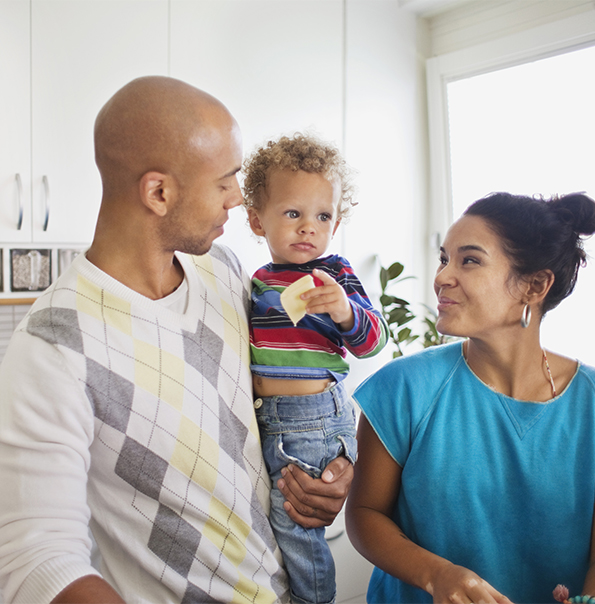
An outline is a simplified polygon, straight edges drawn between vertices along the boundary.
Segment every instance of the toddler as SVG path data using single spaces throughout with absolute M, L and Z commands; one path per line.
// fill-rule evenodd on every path
M 335 602 L 335 565 L 324 535 L 324 528 L 306 529 L 294 523 L 283 509 L 284 498 L 276 486 L 282 468 L 292 463 L 316 478 L 320 477 L 326 465 L 341 454 L 355 464 L 357 450 L 354 408 L 343 381 L 350 369 L 345 359 L 347 349 L 358 358 L 376 355 L 387 343 L 388 327 L 381 314 L 373 308 L 361 284 L 347 261 L 338 255 L 325 255 L 334 233 L 353 205 L 348 169 L 337 149 L 308 136 L 297 134 L 292 138 L 283 137 L 259 149 L 246 161 L 244 191 L 250 227 L 254 233 L 267 241 L 272 261 L 254 273 L 250 333 L 255 406 L 267 468 L 273 482 L 270 519 L 288 571 L 292 601 L 301 604 Z M 282 292 L 307 274 L 315 279 L 292 301 L 286 302 Z M 299 310 L 300 301 L 305 307 L 305 314 Z

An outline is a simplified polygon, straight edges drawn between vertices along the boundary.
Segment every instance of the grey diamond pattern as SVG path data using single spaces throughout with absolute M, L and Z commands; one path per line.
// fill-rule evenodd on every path
M 100 420 L 121 432 L 125 434 L 130 416 L 134 393 L 134 385 L 129 381 L 91 359 L 86 358 L 87 372 L 86 392 L 94 408 L 96 417 Z
M 83 354 L 83 344 L 82 335 L 80 331 L 77 312 L 73 310 L 62 308 L 50 308 L 42 309 L 32 314 L 29 319 L 27 327 L 27 331 L 33 335 L 40 337 L 50 343 L 63 345 L 79 353 Z
M 117 461 L 115 469 L 116 474 L 137 490 L 154 499 L 158 500 L 168 466 L 167 462 L 145 447 L 127 436 Z
M 153 552 L 170 567 L 182 576 L 187 578 L 200 542 L 201 534 L 177 514 L 167 507 L 160 504 L 148 544 L 149 548 Z
M 243 446 L 248 434 L 248 430 L 244 424 L 236 417 L 223 400 L 219 396 L 219 406 L 220 428 L 221 433 L 220 444 L 226 453 L 240 466 L 244 467 L 244 462 L 242 454 Z
M 203 322 L 199 322 L 196 334 L 184 332 L 184 349 L 185 361 L 198 371 L 211 383 L 214 388 L 217 388 L 220 363 L 224 346 L 223 340 L 217 335 Z
M 187 589 L 181 602 L 181 604 L 191 604 L 208 603 L 212 603 L 216 604 L 221 601 L 215 600 L 211 596 L 195 585 L 190 583 L 189 583 Z

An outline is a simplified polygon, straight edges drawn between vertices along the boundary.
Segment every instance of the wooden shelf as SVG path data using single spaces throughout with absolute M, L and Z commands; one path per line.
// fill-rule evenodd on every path
M 35 302 L 36 298 L 32 297 L 28 298 L 0 298 L 0 305 L 30 305 Z

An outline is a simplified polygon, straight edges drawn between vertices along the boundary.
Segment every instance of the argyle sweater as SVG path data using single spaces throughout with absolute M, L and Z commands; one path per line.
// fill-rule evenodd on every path
M 129 604 L 144 602 L 188 604 L 198 602 L 261 603 L 287 600 L 286 575 L 267 517 L 270 485 L 262 455 L 252 401 L 248 327 L 249 281 L 235 257 L 226 249 L 215 245 L 209 254 L 198 257 L 177 254 L 188 281 L 188 308 L 182 315 L 125 287 L 95 267 L 81 254 L 59 280 L 37 300 L 13 337 L 0 371 L 0 579 L 6 601 L 46 603 L 77 578 L 98 572 L 90 565 L 89 522 L 102 556 L 101 573 Z
M 357 358 L 373 357 L 385 346 L 389 333 L 387 324 L 382 316 L 372 305 L 363 287 L 347 260 L 337 255 L 331 255 L 299 265 L 269 263 L 255 272 L 252 279 L 252 307 L 250 320 L 251 368 L 253 373 L 266 377 L 290 379 L 315 379 L 333 377 L 339 381 L 347 375 L 349 367 L 346 357 L 348 349 Z M 295 327 L 282 306 L 280 300 L 281 293 L 292 283 L 315 269 L 323 270 L 333 277 L 345 290 L 354 315 L 355 322 L 353 328 L 347 332 L 343 331 L 332 320 L 328 314 L 305 315 Z

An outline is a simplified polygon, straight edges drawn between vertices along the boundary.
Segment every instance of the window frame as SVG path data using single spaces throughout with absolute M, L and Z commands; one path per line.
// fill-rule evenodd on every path
M 429 58 L 426 63 L 430 174 L 429 213 L 427 220 L 429 243 L 427 274 L 432 275 L 435 269 L 435 259 L 442 239 L 453 220 L 452 209 L 451 165 L 450 161 L 447 86 L 450 82 L 577 50 L 595 45 L 595 11 L 590 11 L 474 46 Z

